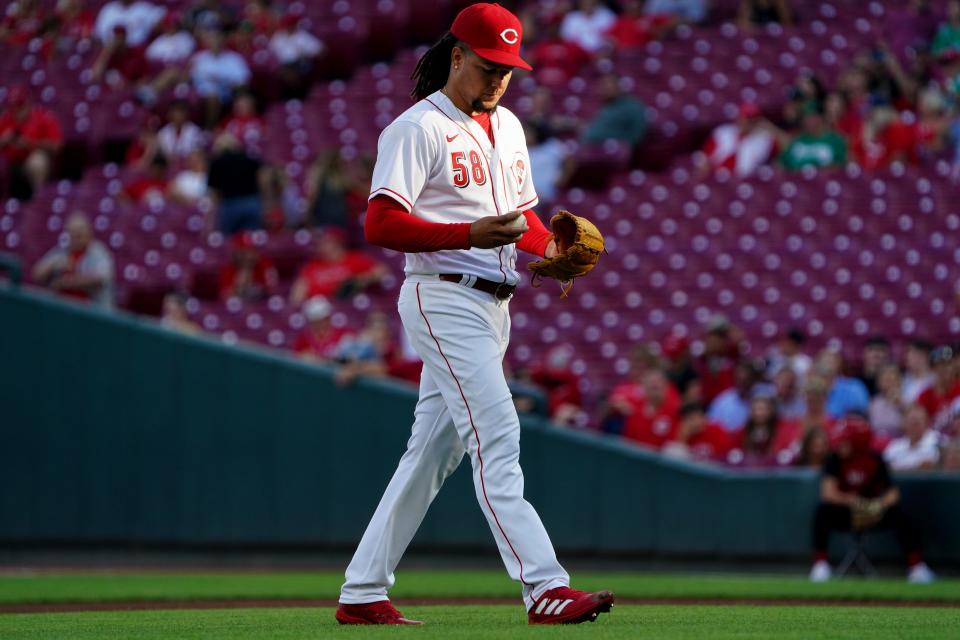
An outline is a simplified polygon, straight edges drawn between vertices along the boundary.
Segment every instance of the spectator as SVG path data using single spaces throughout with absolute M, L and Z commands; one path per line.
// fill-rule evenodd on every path
M 368 315 L 364 329 L 355 335 L 346 335 L 337 346 L 333 358 L 339 365 L 334 375 L 335 382 L 342 386 L 348 386 L 359 377 L 385 377 L 389 370 L 387 361 L 392 357 L 392 353 L 395 349 L 391 342 L 388 319 L 383 312 L 373 312 Z
M 246 153 L 237 139 L 231 135 L 224 133 L 215 140 L 207 180 L 208 189 L 218 206 L 213 210 L 218 210 L 217 227 L 226 234 L 232 234 L 244 230 L 261 228 L 262 224 L 262 212 L 260 196 L 260 162 Z M 303 298 L 295 303 L 300 304 Z
M 58 0 L 56 7 L 56 12 L 54 20 L 56 32 L 56 51 L 61 52 L 74 51 L 78 42 L 89 39 L 94 34 L 94 16 L 82 0 Z
M 661 341 L 661 351 L 665 360 L 665 372 L 672 385 L 678 390 L 685 402 L 698 401 L 701 395 L 701 391 L 698 376 L 693 364 L 689 348 L 689 341 L 686 336 L 672 331 Z
M 222 105 L 232 99 L 234 91 L 249 82 L 251 75 L 250 70 L 244 58 L 234 51 L 224 49 L 224 34 L 218 30 L 210 30 L 205 33 L 204 39 L 205 49 L 194 55 L 191 64 L 191 76 L 195 90 L 204 100 L 207 126 L 211 127 L 219 121 Z
M 790 367 L 794 372 L 801 387 L 812 367 L 812 358 L 802 351 L 807 338 L 802 330 L 795 327 L 780 335 L 776 348 L 768 354 L 768 372 L 772 375 L 784 367 Z
M 745 103 L 740 106 L 737 122 L 720 125 L 714 129 L 703 149 L 703 158 L 700 167 L 702 171 L 725 169 L 742 178 L 751 175 L 758 168 L 769 161 L 776 151 L 777 140 L 769 125 L 761 116 L 759 109 L 752 103 Z
M 929 417 L 925 409 L 920 405 L 913 405 L 907 409 L 903 424 L 904 435 L 891 441 L 884 450 L 883 455 L 884 459 L 894 471 L 927 470 L 936 468 L 940 459 L 940 434 L 936 431 L 929 428 Z
M 0 21 L 0 43 L 10 46 L 25 46 L 32 40 L 43 24 L 43 20 L 38 0 L 19 0 L 6 6 L 6 13 Z
M 33 267 L 33 280 L 65 296 L 89 301 L 103 308 L 110 308 L 113 304 L 114 265 L 112 256 L 106 246 L 94 238 L 90 222 L 86 215 L 80 212 L 75 212 L 69 216 L 65 224 L 68 241 L 66 247 L 54 247 Z
M 773 23 L 789 26 L 793 24 L 793 14 L 788 0 L 740 0 L 737 22 L 739 27 L 747 32 L 755 27 Z
M 862 134 L 863 119 L 860 113 L 855 110 L 849 108 L 848 100 L 844 94 L 835 91 L 827 94 L 824 100 L 824 115 L 828 128 L 835 130 L 843 136 L 848 142 L 855 139 Z
M 140 47 L 146 43 L 154 28 L 160 21 L 166 12 L 164 8 L 143 0 L 114 0 L 102 6 L 94 26 L 94 33 L 104 46 L 108 45 L 117 34 L 116 28 L 121 26 L 124 30 L 127 45 L 131 47 Z
M 821 113 L 811 110 L 802 117 L 803 128 L 800 134 L 793 138 L 780 157 L 780 162 L 786 169 L 797 170 L 807 166 L 820 167 L 842 166 L 846 161 L 847 150 L 845 141 L 837 132 L 827 128 L 826 123 Z
M 761 378 L 762 369 L 758 369 L 757 363 L 745 360 L 737 363 L 734 370 L 733 385 L 716 396 L 709 406 L 708 417 L 720 424 L 730 431 L 735 431 L 744 427 L 750 415 L 750 400 L 754 393 L 761 388 L 757 386 Z
M 147 75 L 148 67 L 142 48 L 128 46 L 125 28 L 121 26 L 117 26 L 112 40 L 104 46 L 91 68 L 92 77 L 95 82 L 104 82 L 114 90 L 122 90 L 130 86 L 135 85 Z
M 615 386 L 609 393 L 604 412 L 600 420 L 601 429 L 606 433 L 613 435 L 624 435 L 626 419 L 634 412 L 635 407 L 641 404 L 645 396 L 643 381 L 647 371 L 659 366 L 658 358 L 643 344 L 637 344 L 631 350 L 629 356 L 630 366 L 628 378 Z M 668 401 L 679 406 L 680 402 L 679 396 L 673 388 L 668 386 L 667 391 Z
M 648 14 L 643 11 L 644 5 L 643 0 L 627 0 L 623 5 L 623 9 L 613 25 L 607 32 L 607 37 L 617 50 L 628 50 L 642 47 L 651 41 L 662 38 L 673 26 L 676 22 L 676 18 L 666 13 L 656 13 Z
M 946 20 L 939 25 L 931 47 L 931 53 L 936 56 L 942 56 L 950 53 L 955 54 L 960 54 L 960 0 L 950 0 L 946 6 Z
M 189 205 L 194 205 L 206 198 L 208 193 L 207 178 L 209 168 L 205 152 L 201 149 L 197 149 L 187 156 L 184 167 L 179 171 L 169 183 L 168 192 L 170 198 L 174 201 Z
M 635 146 L 643 139 L 647 130 L 646 108 L 636 97 L 623 93 L 620 88 L 618 76 L 609 73 L 601 78 L 599 92 L 604 104 L 586 127 L 583 138 L 588 143 L 600 143 L 606 140 L 620 140 Z
M 154 157 L 148 166 L 146 171 L 124 185 L 124 197 L 137 204 L 162 203 L 170 181 L 167 176 L 168 163 L 165 157 L 158 153 Z
M 823 84 L 812 70 L 803 70 L 795 79 L 787 94 L 788 99 L 783 108 L 783 122 L 786 129 L 793 132 L 802 125 L 803 115 L 811 111 L 822 111 L 825 107 L 825 101 L 827 93 Z
M 183 27 L 180 16 L 174 13 L 168 13 L 162 22 L 163 30 L 147 47 L 144 53 L 147 62 L 150 66 L 150 79 L 137 88 L 137 96 L 144 104 L 151 105 L 155 103 L 158 96 L 174 85 L 185 81 L 188 77 L 185 66 L 187 62 L 196 49 L 196 42 L 192 34 Z
M 145 171 L 156 156 L 161 154 L 158 140 L 159 118 L 152 116 L 145 120 L 138 131 L 137 136 L 130 144 L 125 151 L 124 163 L 126 167 L 137 172 Z
M 825 431 L 817 429 L 811 429 L 805 433 L 801 442 L 799 452 L 793 461 L 793 465 L 796 466 L 821 469 L 827 457 L 830 453 L 830 441 L 829 436 Z
M 196 34 L 213 30 L 222 31 L 236 23 L 236 14 L 232 8 L 223 4 L 222 0 L 194 0 L 184 15 L 184 22 L 187 27 Z
M 932 345 L 924 339 L 915 339 L 908 344 L 904 360 L 905 370 L 902 383 L 903 391 L 903 405 L 910 405 L 917 401 L 921 393 L 933 384 L 935 376 L 930 365 L 930 356 L 932 349 Z
M 353 214 L 355 205 L 365 208 L 366 192 L 361 203 L 355 203 L 353 193 L 357 191 L 359 186 L 358 181 L 338 150 L 333 149 L 320 153 L 309 168 L 305 185 L 305 193 L 307 201 L 307 217 L 305 221 L 308 225 L 320 227 L 334 226 L 344 230 L 349 228 L 354 220 Z
M 838 449 L 828 456 L 823 468 L 821 483 L 821 500 L 815 514 L 813 531 L 814 537 L 814 564 L 810 573 L 810 581 L 821 582 L 829 580 L 832 574 L 827 555 L 830 534 L 834 531 L 849 531 L 857 524 L 864 528 L 894 528 L 907 556 L 910 582 L 927 583 L 934 579 L 933 573 L 923 561 L 918 529 L 900 507 L 900 491 L 892 484 L 888 466 L 879 454 L 871 450 L 871 428 L 863 419 L 846 419 L 840 426 Z M 853 507 L 866 501 L 872 504 L 876 517 L 876 523 L 855 523 L 852 516 Z
M 222 125 L 221 131 L 228 133 L 241 142 L 246 149 L 252 153 L 258 150 L 260 144 L 264 137 L 265 125 L 263 118 L 258 114 L 256 101 L 252 93 L 245 91 L 238 91 L 232 105 L 232 112 Z
M 658 450 L 667 442 L 676 438 L 677 421 L 679 416 L 679 396 L 671 386 L 663 371 L 658 368 L 650 368 L 643 375 L 643 398 L 632 403 L 625 421 L 623 436 L 630 440 Z
M 298 202 L 298 193 L 294 183 L 290 180 L 284 166 L 268 165 L 262 170 L 261 191 L 262 206 L 264 214 L 264 228 L 271 232 L 277 232 L 288 226 L 296 223 L 301 215 Z
M 205 135 L 202 129 L 190 120 L 190 106 L 185 100 L 177 100 L 170 104 L 167 112 L 168 116 L 168 123 L 159 130 L 157 142 L 162 153 L 171 161 L 176 161 L 203 147 L 205 143 Z
M 896 365 L 887 363 L 882 367 L 877 375 L 876 382 L 877 393 L 871 400 L 869 406 L 869 420 L 874 430 L 888 440 L 900 434 L 902 430 L 905 409 L 906 405 L 903 400 L 903 396 L 900 371 Z
M 780 416 L 788 420 L 800 420 L 806 415 L 807 409 L 795 369 L 785 365 L 773 375 L 773 384 Z
M 753 394 L 750 400 L 748 417 L 744 424 L 740 444 L 745 460 L 748 464 L 768 464 L 776 462 L 787 462 L 793 459 L 792 445 L 803 437 L 799 422 L 782 420 L 778 413 L 774 397 L 764 392 Z
M 945 419 L 953 400 L 960 396 L 960 381 L 957 377 L 953 360 L 955 355 L 952 348 L 946 345 L 940 345 L 930 353 L 930 361 L 935 377 L 932 385 L 922 392 L 918 398 L 916 403 L 925 408 L 933 423 L 937 425 Z
M 724 462 L 735 444 L 731 433 L 718 424 L 708 421 L 702 404 L 695 402 L 687 402 L 682 405 L 679 411 L 679 425 L 675 438 L 664 445 L 663 454 L 688 459 Z
M 605 46 L 605 34 L 614 24 L 617 16 L 606 6 L 598 0 L 578 0 L 577 9 L 569 12 L 563 17 L 560 29 L 560 34 L 563 39 L 574 43 L 587 52 L 595 53 Z
M 223 301 L 234 297 L 247 301 L 255 301 L 265 299 L 278 287 L 278 273 L 272 262 L 258 251 L 252 231 L 237 233 L 233 238 L 233 249 L 230 262 L 224 265 L 220 272 L 220 296 Z
M 9 169 L 9 196 L 22 200 L 28 200 L 49 179 L 53 162 L 63 143 L 63 134 L 56 116 L 46 108 L 32 104 L 26 88 L 15 86 L 9 90 L 7 98 L 8 108 L 0 116 L 0 152 Z
M 557 99 L 549 87 L 541 85 L 535 88 L 532 94 L 532 107 L 525 120 L 537 130 L 537 139 L 546 140 L 555 137 L 561 137 L 574 132 L 580 128 L 580 122 L 574 117 L 560 114 L 556 108 Z
M 843 363 L 843 356 L 838 350 L 824 349 L 818 356 L 815 367 L 817 374 L 823 378 L 828 386 L 828 391 L 826 408 L 829 415 L 835 418 L 839 418 L 853 411 L 865 414 L 868 410 L 869 400 L 869 394 L 865 386 L 860 380 L 842 375 Z
M 587 417 L 582 408 L 583 399 L 580 389 L 580 377 L 570 368 L 574 350 L 568 345 L 560 345 L 549 350 L 543 362 L 536 364 L 531 370 L 529 379 L 546 393 L 548 401 L 548 417 L 557 424 L 568 426 L 586 426 Z
M 387 273 L 387 268 L 362 251 L 356 250 L 348 250 L 345 245 L 346 238 L 343 232 L 333 228 L 327 228 L 317 241 L 315 257 L 304 266 L 293 285 L 290 296 L 291 303 L 298 305 L 304 300 L 320 295 L 327 297 L 347 297 L 356 292 L 380 282 Z
M 811 375 L 806 382 L 804 390 L 804 397 L 806 412 L 801 421 L 803 433 L 807 433 L 812 430 L 822 431 L 829 434 L 834 429 L 835 419 L 827 412 L 827 401 L 829 385 L 825 379 L 816 375 Z
M 316 296 L 306 301 L 303 306 L 303 313 L 307 320 L 307 326 L 296 338 L 293 349 L 302 358 L 317 362 L 330 362 L 334 360 L 340 342 L 350 334 L 347 330 L 333 326 L 331 321 L 332 307 L 329 301 L 322 296 Z
M 554 21 L 545 26 L 544 35 L 538 39 L 531 51 L 530 57 L 536 80 L 541 84 L 559 87 L 564 87 L 569 80 L 577 75 L 583 67 L 593 59 L 591 54 L 580 46 L 577 42 L 561 37 L 559 23 Z
M 647 0 L 644 4 L 644 13 L 648 15 L 655 15 L 668 16 L 680 22 L 698 23 L 704 21 L 707 15 L 707 0 Z
M 697 359 L 695 366 L 702 390 L 702 399 L 705 405 L 709 407 L 715 398 L 723 391 L 734 385 L 734 371 L 739 357 L 741 337 L 740 331 L 731 325 L 726 316 L 718 315 L 710 319 L 706 326 L 703 354 Z
M 172 292 L 164 296 L 161 321 L 161 325 L 171 330 L 188 335 L 199 335 L 202 331 L 201 327 L 196 323 L 190 319 L 187 309 L 187 297 L 180 293 Z
M 876 395 L 878 391 L 877 378 L 881 370 L 891 362 L 891 348 L 889 340 L 883 336 L 876 335 L 868 338 L 864 345 L 862 355 L 862 367 L 858 378 L 862 381 L 870 396 Z
M 854 158 L 859 165 L 868 170 L 874 170 L 887 167 L 894 162 L 902 162 L 908 164 L 916 164 L 918 159 L 918 141 L 916 127 L 903 123 L 894 109 L 887 107 L 876 107 L 871 113 L 858 134 L 853 137 L 852 148 Z
M 523 126 L 526 139 L 531 175 L 535 176 L 535 181 L 538 195 L 542 203 L 540 208 L 549 210 L 550 205 L 557 196 L 558 189 L 562 188 L 573 174 L 575 167 L 575 162 L 565 143 L 555 138 L 541 139 L 536 128 L 525 122 Z
M 274 57 L 280 65 L 279 74 L 282 86 L 282 97 L 286 99 L 301 99 L 305 97 L 309 82 L 316 60 L 323 51 L 324 47 L 323 43 L 311 33 L 299 26 L 299 16 L 288 15 L 281 18 L 279 27 L 274 33 L 269 43 L 269 48 Z

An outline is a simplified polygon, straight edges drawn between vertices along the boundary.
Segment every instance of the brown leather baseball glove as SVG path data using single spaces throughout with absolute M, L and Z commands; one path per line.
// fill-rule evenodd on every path
M 560 281 L 562 285 L 562 295 L 566 296 L 575 278 L 580 277 L 591 271 L 598 262 L 601 252 L 604 252 L 604 239 L 595 225 L 587 219 L 575 215 L 565 210 L 560 210 L 551 220 L 551 226 L 557 249 L 556 256 L 527 264 L 532 272 L 535 286 L 540 278 L 550 278 Z
M 866 499 L 860 498 L 851 506 L 851 528 L 858 531 L 871 528 L 875 526 L 882 520 L 885 513 L 885 509 L 880 499 Z

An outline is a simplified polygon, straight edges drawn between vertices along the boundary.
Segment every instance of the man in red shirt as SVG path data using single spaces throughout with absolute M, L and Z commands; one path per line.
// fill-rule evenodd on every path
M 657 449 L 676 437 L 680 405 L 678 393 L 672 387 L 663 371 L 658 368 L 647 370 L 643 377 L 644 398 L 634 404 L 626 418 L 623 436 L 635 442 Z
M 331 362 L 336 356 L 337 348 L 350 333 L 344 328 L 334 327 L 331 321 L 332 307 L 328 300 L 320 295 L 309 299 L 303 306 L 303 312 L 307 319 L 308 323 L 307 327 L 299 334 L 294 343 L 293 349 L 301 357 L 308 360 L 322 362 Z
M 318 295 L 328 297 L 348 297 L 356 292 L 381 281 L 387 273 L 387 269 L 364 252 L 356 250 L 348 250 L 345 245 L 346 237 L 340 229 L 327 228 L 317 242 L 316 256 L 303 267 L 292 288 L 290 298 L 291 304 L 298 305 L 308 299 Z
M 931 352 L 930 359 L 935 377 L 933 384 L 922 392 L 916 402 L 925 408 L 933 424 L 937 425 L 946 419 L 940 414 L 948 411 L 952 401 L 960 395 L 960 379 L 957 379 L 954 363 L 954 359 L 956 355 L 950 346 L 943 345 L 936 348 Z
M 730 324 L 725 316 L 717 315 L 708 322 L 704 339 L 704 352 L 696 361 L 695 366 L 701 385 L 702 400 L 707 406 L 722 392 L 734 385 L 734 373 L 740 352 L 741 332 Z
M 53 158 L 62 146 L 63 136 L 59 123 L 53 113 L 38 105 L 33 105 L 26 89 L 16 85 L 9 90 L 7 100 L 8 108 L 0 116 L 0 154 L 10 168 L 10 197 L 26 200 L 45 183 L 50 174 Z
M 231 261 L 222 268 L 220 274 L 220 289 L 221 299 L 226 300 L 233 297 L 251 301 L 265 298 L 275 290 L 278 284 L 278 272 L 271 260 L 260 254 L 256 247 L 252 232 L 247 231 L 236 234 L 233 240 L 233 253 Z
M 679 425 L 674 439 L 664 445 L 663 452 L 677 457 L 721 462 L 726 461 L 728 453 L 735 447 L 734 435 L 718 424 L 707 420 L 704 406 L 698 402 L 689 402 L 682 405 L 679 411 Z

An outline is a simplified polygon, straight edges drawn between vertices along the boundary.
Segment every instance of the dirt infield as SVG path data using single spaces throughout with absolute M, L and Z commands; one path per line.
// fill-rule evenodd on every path
M 157 601 L 49 603 L 0 604 L 0 613 L 52 613 L 106 611 L 229 609 L 248 608 L 309 608 L 336 607 L 336 599 L 223 599 L 219 600 L 179 600 Z M 617 603 L 623 605 L 666 605 L 769 606 L 888 607 L 959 608 L 960 602 L 929 600 L 848 600 L 826 599 L 745 599 L 708 598 L 618 598 Z M 402 606 L 457 605 L 491 605 L 520 604 L 516 598 L 411 598 L 397 602 Z

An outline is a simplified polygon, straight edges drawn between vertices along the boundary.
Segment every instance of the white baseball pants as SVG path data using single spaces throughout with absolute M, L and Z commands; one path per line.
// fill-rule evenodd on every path
M 508 302 L 458 284 L 424 276 L 410 276 L 402 285 L 398 306 L 405 330 L 424 364 L 414 422 L 407 447 L 347 569 L 339 602 L 355 604 L 384 600 L 395 581 L 394 570 L 445 479 L 457 468 L 465 452 L 470 456 L 477 499 L 491 529 L 510 577 L 521 582 L 524 602 L 528 609 L 548 589 L 569 585 L 569 576 L 557 560 L 551 541 L 536 511 L 523 497 L 524 481 L 519 462 L 520 423 L 501 366 L 509 340 L 510 324 Z

